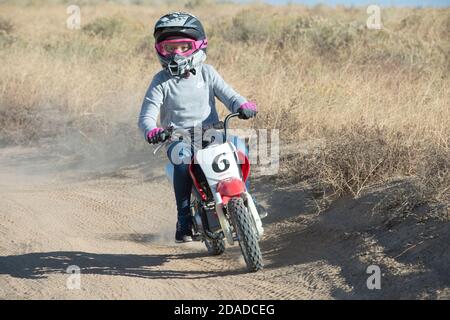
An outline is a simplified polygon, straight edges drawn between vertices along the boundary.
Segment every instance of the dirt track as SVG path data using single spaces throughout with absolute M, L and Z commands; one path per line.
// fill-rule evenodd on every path
M 416 297 L 449 298 L 448 273 L 441 261 L 428 273 L 415 264 L 383 256 L 383 244 L 366 232 L 355 232 L 363 222 L 353 214 L 361 207 L 348 208 L 349 217 L 340 216 L 343 210 L 333 210 L 322 216 L 315 215 L 303 192 L 292 188 L 282 189 L 271 186 L 269 181 L 258 179 L 255 184 L 256 195 L 270 210 L 270 215 L 265 221 L 266 234 L 262 246 L 266 267 L 264 271 L 253 274 L 247 274 L 238 246 L 230 248 L 221 257 L 209 257 L 201 243 L 177 245 L 173 243 L 175 220 L 175 208 L 172 192 L 159 165 L 150 165 L 148 152 L 130 161 L 98 164 L 89 162 L 79 165 L 76 158 L 48 154 L 38 149 L 10 148 L 2 150 L 0 164 L 0 298 L 14 299 L 69 298 L 90 299 L 94 298 L 188 299 L 270 299 L 393 298 Z M 371 291 L 366 288 L 366 266 L 379 261 L 386 276 L 382 291 Z M 68 277 L 66 269 L 70 264 L 81 267 L 81 290 L 69 290 L 66 285 Z M 393 250 L 393 256 L 402 251 L 401 245 Z M 444 250 L 441 254 L 448 263 L 448 253 Z M 443 237 L 449 229 L 441 229 Z M 403 271 L 396 275 L 395 270 Z

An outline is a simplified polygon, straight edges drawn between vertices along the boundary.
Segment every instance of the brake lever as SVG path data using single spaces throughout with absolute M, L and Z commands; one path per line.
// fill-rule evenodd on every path
M 167 143 L 167 139 L 166 141 L 162 143 L 158 146 L 157 146 L 153 152 L 153 156 L 154 155 Z
M 165 145 L 169 142 L 173 132 L 173 127 L 168 127 L 165 131 L 165 132 L 167 135 L 163 142 L 162 142 L 157 146 L 153 152 L 153 156 L 154 155 Z

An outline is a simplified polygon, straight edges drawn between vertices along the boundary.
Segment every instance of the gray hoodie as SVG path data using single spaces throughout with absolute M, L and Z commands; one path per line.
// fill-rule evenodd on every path
M 162 70 L 155 75 L 146 93 L 140 113 L 138 125 L 146 138 L 148 132 L 157 126 L 157 118 L 160 113 L 160 121 L 162 128 L 171 125 L 185 128 L 201 124 L 206 125 L 211 124 L 219 121 L 215 103 L 215 96 L 232 112 L 236 112 L 240 105 L 248 101 L 229 86 L 212 66 L 207 64 L 202 64 L 196 70 L 196 75 L 190 74 L 189 78 L 176 78 L 171 76 L 166 70 Z

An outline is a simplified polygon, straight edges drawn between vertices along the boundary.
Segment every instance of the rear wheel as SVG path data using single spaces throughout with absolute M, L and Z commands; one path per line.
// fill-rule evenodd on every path
M 223 239 L 212 240 L 206 239 L 205 240 L 205 244 L 210 255 L 220 255 L 224 253 L 225 249 L 225 243 Z
M 228 211 L 232 218 L 239 241 L 239 244 L 249 271 L 254 272 L 263 269 L 262 257 L 254 224 L 247 209 L 244 204 L 243 199 L 235 197 L 229 200 L 227 207 Z

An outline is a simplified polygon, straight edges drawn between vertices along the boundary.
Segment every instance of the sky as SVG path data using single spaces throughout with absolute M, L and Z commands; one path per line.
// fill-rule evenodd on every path
M 285 4 L 289 2 L 293 3 L 297 3 L 309 5 L 314 5 L 320 3 L 331 5 L 363 6 L 373 4 L 383 6 L 398 6 L 421 7 L 450 7 L 450 0 L 319 0 L 321 1 L 315 0 L 264 0 L 264 2 L 275 4 Z

